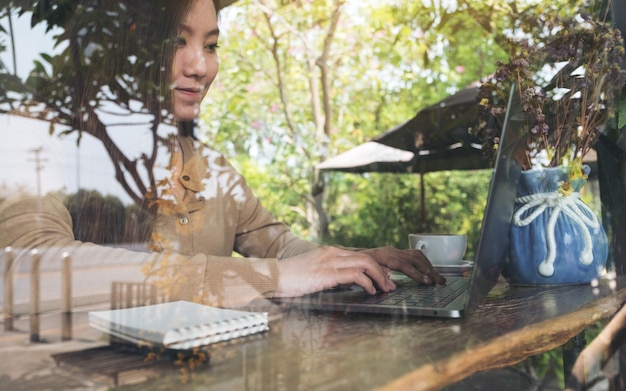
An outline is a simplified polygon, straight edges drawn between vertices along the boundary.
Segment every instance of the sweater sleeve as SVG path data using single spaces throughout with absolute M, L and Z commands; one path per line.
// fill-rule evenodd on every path
M 236 251 L 247 257 L 251 256 L 265 258 L 269 257 L 283 259 L 308 252 L 319 247 L 316 243 L 301 239 L 292 233 L 287 225 L 276 220 L 274 216 L 263 207 L 259 199 L 253 195 L 249 187 L 245 186 L 247 194 L 246 201 L 241 210 L 238 229 L 236 236 Z M 245 185 L 245 180 L 241 180 Z
M 133 251 L 122 248 L 99 245 L 74 240 L 71 217 L 61 200 L 53 196 L 39 197 L 23 197 L 3 201 L 0 205 L 0 247 L 13 253 L 16 264 L 27 263 L 35 250 L 41 258 L 42 265 L 58 263 L 66 254 L 70 256 L 74 266 L 93 265 L 92 273 L 97 273 L 97 267 L 112 261 L 117 265 L 137 265 L 136 273 L 124 277 L 126 282 L 146 283 L 156 285 L 167 300 L 188 300 L 226 307 L 244 305 L 258 297 L 271 297 L 276 288 L 278 269 L 276 258 L 258 259 L 209 256 L 202 254 L 187 256 L 169 252 L 162 253 Z M 108 277 L 104 272 L 101 278 L 111 278 L 111 284 L 115 277 Z
M 319 244 L 299 238 L 295 235 L 285 223 L 277 220 L 273 214 L 266 209 L 250 187 L 245 179 L 222 155 L 212 163 L 214 171 L 219 171 L 219 175 L 229 179 L 219 181 L 227 184 L 222 191 L 226 194 L 225 198 L 237 203 L 237 226 L 235 234 L 235 251 L 246 257 L 271 258 L 283 259 L 308 252 L 320 247 Z M 220 170 L 215 170 L 216 165 Z

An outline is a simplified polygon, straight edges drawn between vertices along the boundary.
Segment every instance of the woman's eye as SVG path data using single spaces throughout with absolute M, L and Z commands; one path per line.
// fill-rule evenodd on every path
M 186 40 L 182 37 L 177 37 L 175 40 L 175 45 L 178 47 L 182 47 L 186 45 Z
M 216 51 L 219 47 L 220 46 L 216 43 L 212 44 L 209 44 L 204 47 L 210 51 Z

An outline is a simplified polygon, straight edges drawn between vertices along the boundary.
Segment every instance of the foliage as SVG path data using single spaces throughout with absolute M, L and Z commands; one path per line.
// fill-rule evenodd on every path
M 201 131 L 199 137 L 241 164 L 245 176 L 254 175 L 257 170 L 246 163 L 251 156 L 282 195 L 284 202 L 289 202 L 287 215 L 282 214 L 284 208 L 280 207 L 273 212 L 286 221 L 298 220 L 309 237 L 315 237 L 314 227 L 321 226 L 319 234 L 326 232 L 324 211 L 310 194 L 317 178 L 312 176 L 313 166 L 328 157 L 345 151 L 407 120 L 418 111 L 477 80 L 494 67 L 495 59 L 505 57 L 494 41 L 495 31 L 486 31 L 467 10 L 439 4 L 426 5 L 413 2 L 369 2 L 328 0 L 311 2 L 293 2 L 240 0 L 222 12 L 220 46 L 220 73 L 203 106 Z M 482 1 L 467 1 L 466 7 L 482 7 Z M 298 197 L 287 196 L 291 192 L 299 193 Z
M 268 167 L 263 165 L 258 165 L 256 161 L 242 156 L 233 163 L 240 172 L 244 173 L 244 176 L 257 197 L 262 201 L 264 207 L 271 211 L 276 216 L 280 216 L 280 220 L 289 226 L 292 231 L 301 238 L 313 238 L 314 234 L 311 230 L 310 226 L 307 222 L 306 210 L 297 206 L 302 204 L 300 193 L 293 191 L 285 191 L 283 183 L 297 179 L 292 177 L 289 172 L 276 175 L 269 173 Z M 305 181 L 307 183 L 293 183 L 293 188 L 305 188 L 310 184 Z
M 421 2 L 333 0 L 283 2 L 279 0 L 239 0 L 221 12 L 221 69 L 203 108 L 200 137 L 237 163 L 268 208 L 306 238 L 316 238 L 317 214 L 323 214 L 311 193 L 314 164 L 344 151 L 407 120 L 420 110 L 495 70 L 495 59 L 505 59 L 501 33 L 519 28 L 520 15 L 542 12 L 548 7 L 555 12 L 565 12 L 580 0 L 563 0 L 547 5 L 540 1 L 462 0 L 455 2 Z M 167 28 L 163 25 L 156 36 L 150 36 L 152 2 L 121 1 L 101 3 L 91 0 L 16 0 L 8 6 L 32 13 L 32 25 L 42 23 L 49 29 L 57 25 L 63 31 L 55 38 L 59 54 L 42 54 L 25 84 L 4 73 L 0 77 L 0 88 L 18 92 L 25 98 L 8 101 L 13 111 L 30 111 L 34 102 L 42 102 L 46 109 L 33 115 L 47 115 L 81 136 L 85 131 L 101 137 L 118 171 L 118 179 L 140 178 L 136 170 L 154 161 L 151 152 L 138 159 L 130 159 L 107 135 L 111 128 L 100 121 L 97 108 L 118 103 L 123 109 L 120 121 L 138 114 L 152 116 L 154 128 L 161 119 L 159 110 L 161 85 L 157 83 L 161 70 L 157 66 Z M 355 205 L 340 205 L 346 194 L 331 189 L 325 202 L 331 207 L 350 209 Z M 125 183 L 136 202 L 154 183 Z M 354 187 L 362 188 L 345 175 L 346 187 L 331 185 L 344 190 Z M 0 94 L 0 98 L 13 99 L 15 94 Z M 319 220 L 323 232 L 327 231 L 322 216 Z M 357 202 L 376 202 L 360 197 Z M 162 140 L 154 133 L 155 145 Z M 389 196 L 387 204 L 398 203 Z M 347 226 L 355 225 L 344 218 Z
M 329 189 L 336 194 L 329 194 L 327 207 L 331 218 L 329 242 L 355 247 L 366 247 L 392 245 L 402 249 L 408 247 L 408 233 L 431 232 L 442 233 L 457 232 L 469 235 L 467 256 L 472 257 L 478 240 L 491 174 L 490 170 L 479 170 L 469 175 L 465 172 L 454 171 L 448 172 L 435 172 L 424 175 L 425 216 L 422 220 L 420 176 L 411 174 L 334 174 L 333 182 Z
M 573 179 L 585 174 L 581 171 L 582 159 L 593 146 L 611 119 L 615 117 L 618 99 L 626 79 L 620 64 L 624 54 L 623 41 L 619 30 L 604 22 L 587 14 L 563 18 L 545 14 L 531 15 L 522 24 L 530 28 L 530 36 L 518 41 L 511 41 L 509 62 L 500 64 L 496 73 L 481 86 L 480 103 L 485 109 L 476 130 L 485 141 L 484 149 L 491 152 L 498 148 L 500 129 L 506 113 L 507 98 L 514 84 L 520 87 L 518 92 L 524 114 L 510 113 L 518 118 L 527 120 L 527 138 L 524 158 L 519 162 L 524 169 L 536 167 L 572 166 L 571 175 Z
M 346 141 L 360 142 L 404 121 L 417 111 L 478 79 L 485 72 L 484 63 L 502 53 L 490 46 L 479 25 L 465 12 L 405 3 L 392 5 L 385 3 L 358 6 L 354 1 L 343 4 L 342 13 L 328 58 L 329 66 L 327 71 L 332 83 L 328 92 L 332 103 L 331 120 L 330 140 L 339 142 L 339 150 L 320 150 L 314 159 L 339 152 Z M 252 2 L 238 1 L 233 10 L 236 26 L 224 16 L 218 93 L 210 94 L 205 109 L 207 122 L 219 126 L 219 131 L 212 125 L 208 136 L 235 146 L 230 151 L 264 150 L 251 143 L 277 143 L 288 139 L 276 137 L 276 125 L 288 116 L 299 119 L 300 128 L 291 130 L 302 135 L 321 135 L 312 131 L 318 127 L 313 109 L 315 95 L 308 81 L 320 79 L 322 71 L 317 68 L 322 43 L 330 15 L 325 10 L 330 2 L 315 2 L 300 9 L 296 2 L 280 7 L 269 8 L 273 2 Z M 271 50 L 276 50 L 281 61 L 282 84 L 268 69 L 274 67 Z M 287 114 L 279 95 L 283 90 L 289 96 L 288 102 L 299 107 L 297 112 Z M 272 16 L 274 38 L 259 22 L 264 20 L 261 9 Z M 475 36 L 476 46 L 462 45 L 467 36 Z M 467 54 L 470 50 L 481 57 L 468 61 Z M 344 14 L 349 11 L 357 14 L 349 19 Z M 308 14 L 318 15 L 319 20 L 312 20 Z M 433 20 L 441 20 L 439 25 L 433 26 Z M 277 118 L 273 122 L 264 118 Z M 228 137 L 231 133 L 239 137 Z

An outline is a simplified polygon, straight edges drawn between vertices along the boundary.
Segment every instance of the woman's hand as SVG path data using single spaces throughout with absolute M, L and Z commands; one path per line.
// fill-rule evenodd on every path
M 369 255 L 380 265 L 403 273 L 418 282 L 424 284 L 445 284 L 445 278 L 435 271 L 432 265 L 424 254 L 419 250 L 414 249 L 400 250 L 393 247 L 382 247 L 360 251 Z
M 279 273 L 277 290 L 273 293 L 275 297 L 293 297 L 315 292 L 343 285 L 357 284 L 371 294 L 375 294 L 377 289 L 387 292 L 393 290 L 397 287 L 390 278 L 389 269 L 373 259 L 367 252 L 346 250 L 333 247 L 323 247 L 291 258 L 283 259 L 278 262 Z

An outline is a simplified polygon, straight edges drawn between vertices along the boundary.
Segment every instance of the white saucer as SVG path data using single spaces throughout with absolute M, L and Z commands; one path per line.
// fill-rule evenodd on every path
M 471 271 L 475 262 L 468 260 L 463 260 L 460 264 L 452 265 L 439 265 L 434 267 L 436 271 L 442 274 L 462 274 Z M 396 279 L 407 278 L 404 274 L 398 271 L 392 270 L 391 275 L 392 279 Z
M 442 274 L 456 274 L 468 272 L 472 270 L 474 263 L 473 261 L 465 260 L 459 264 L 451 265 L 435 265 L 434 267 L 436 271 Z

